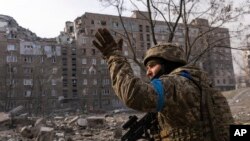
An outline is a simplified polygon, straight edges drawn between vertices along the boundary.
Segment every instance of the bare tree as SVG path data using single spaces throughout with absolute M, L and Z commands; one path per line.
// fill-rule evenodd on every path
M 163 20 L 166 26 L 166 30 L 169 32 L 168 39 L 165 40 L 168 42 L 175 42 L 176 33 L 180 32 L 183 33 L 184 41 L 183 45 L 186 53 L 186 57 L 187 61 L 191 63 L 195 63 L 200 60 L 201 60 L 204 55 L 215 48 L 224 48 L 235 49 L 229 44 L 221 44 L 232 38 L 239 37 L 248 26 L 244 26 L 239 20 L 241 18 L 245 15 L 249 14 L 249 1 L 245 0 L 238 2 L 234 2 L 226 0 L 211 0 L 207 1 L 191 0 L 147 0 L 146 2 L 142 0 L 134 1 L 130 0 L 128 4 L 136 10 L 141 11 L 147 11 L 149 15 L 144 17 L 151 27 L 151 33 L 154 45 L 158 43 L 155 36 L 155 30 L 154 30 L 157 25 L 157 20 Z M 105 7 L 112 6 L 116 7 L 122 24 L 124 25 L 122 16 L 122 12 L 127 11 L 126 6 L 124 0 L 100 0 Z M 234 30 L 222 30 L 220 29 L 230 24 L 234 24 L 234 27 L 239 27 Z M 196 22 L 200 19 L 206 19 L 206 21 Z M 230 37 L 221 36 L 221 35 L 230 34 Z M 193 29 L 198 29 L 194 36 Z M 130 40 L 129 36 L 127 34 L 126 38 Z M 132 44 L 130 44 L 132 50 L 134 49 Z M 123 25 L 126 34 L 127 30 Z M 198 45 L 202 42 L 202 47 Z M 140 2 L 141 6 L 138 6 Z
M 136 40 L 134 38 L 132 32 L 133 32 L 132 29 L 130 33 L 129 34 L 128 28 L 125 27 L 125 25 L 124 20 L 122 16 L 122 12 L 125 10 L 124 3 L 126 1 L 122 0 L 101 0 L 99 1 L 103 2 L 104 6 L 111 6 L 115 7 L 118 13 L 118 14 L 120 21 L 125 33 L 124 35 L 119 33 L 118 34 L 122 37 L 126 39 L 127 39 L 128 45 L 129 48 L 132 53 L 133 59 L 140 67 L 144 72 L 145 70 L 143 66 L 136 56 L 135 45 Z M 134 6 L 136 6 L 135 3 Z M 115 30 L 114 32 L 116 32 Z
M 11 62 L 9 63 L 10 62 L 6 63 L 4 67 L 3 66 L 4 71 L 3 74 L 5 74 L 3 78 L 4 78 L 4 88 L 3 92 L 5 93 L 4 97 L 3 97 L 5 102 L 4 107 L 4 111 L 7 111 L 11 109 L 12 107 L 13 109 L 12 104 L 11 100 L 12 102 L 14 95 L 14 90 L 16 78 L 16 74 L 15 69 L 16 68 Z
M 33 91 L 32 94 L 35 109 L 34 107 L 34 109 L 33 113 L 34 113 L 37 115 L 45 115 L 46 108 L 48 108 L 48 104 L 46 104 L 48 98 L 47 97 L 45 94 L 46 89 L 49 88 L 48 82 L 47 81 L 47 77 L 48 77 L 48 81 L 50 79 L 48 76 L 49 76 L 49 72 L 48 70 L 52 67 L 46 66 L 42 63 L 37 63 L 40 62 L 41 62 L 41 58 L 45 56 L 44 54 L 38 57 L 37 56 L 35 63 L 33 63 L 33 68 L 32 66 L 33 72 L 33 81 L 34 79 L 33 86 L 34 86 L 32 90 Z

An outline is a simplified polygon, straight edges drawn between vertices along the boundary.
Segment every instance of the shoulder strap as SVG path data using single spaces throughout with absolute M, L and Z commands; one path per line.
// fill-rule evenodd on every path
M 157 101 L 157 112 L 160 112 L 163 108 L 165 103 L 164 98 L 164 90 L 162 82 L 160 79 L 153 79 L 151 82 L 151 83 L 153 86 L 158 96 Z
M 210 99 L 208 99 L 208 95 L 206 94 L 204 95 L 202 91 L 202 86 L 201 86 L 194 80 L 193 79 L 189 72 L 184 70 L 182 71 L 181 71 L 180 75 L 184 77 L 185 77 L 190 80 L 199 88 L 201 96 L 200 106 L 201 106 L 200 110 L 201 116 L 201 121 L 203 121 L 207 119 L 209 123 L 211 130 L 212 135 L 212 139 L 215 141 L 217 141 L 216 137 L 217 133 L 215 130 L 217 129 L 214 128 L 213 121 L 214 119 L 213 114 L 211 108 L 212 105 L 210 104 L 212 103 Z M 204 129 L 205 130 L 207 130 L 205 126 Z M 207 136 L 206 134 L 205 136 Z
M 201 92 L 202 92 L 202 88 L 201 87 L 192 77 L 188 71 L 184 70 L 180 72 L 180 75 L 190 80 L 198 87 Z
M 188 71 L 184 70 L 183 69 L 180 73 L 180 76 L 182 76 L 190 80 L 191 81 L 199 88 L 201 97 L 200 104 L 201 108 L 200 106 L 200 111 L 201 121 L 205 120 L 204 119 L 205 104 L 206 102 L 205 103 L 205 98 L 202 92 L 202 88 L 192 77 Z

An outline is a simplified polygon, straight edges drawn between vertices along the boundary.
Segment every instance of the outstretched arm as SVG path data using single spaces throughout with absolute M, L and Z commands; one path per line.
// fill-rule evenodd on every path
M 122 54 L 121 47 L 122 49 L 122 39 L 117 42 L 114 39 L 108 30 L 104 28 L 105 29 L 98 29 L 98 32 L 95 34 L 96 40 L 93 41 L 94 46 L 99 49 L 102 53 L 108 64 L 109 69 L 112 82 L 112 86 L 114 90 L 116 95 L 129 107 L 137 110 L 144 111 L 156 111 L 156 102 L 157 96 L 154 90 L 152 85 L 143 81 L 139 78 L 134 76 L 133 71 L 130 65 L 127 60 Z

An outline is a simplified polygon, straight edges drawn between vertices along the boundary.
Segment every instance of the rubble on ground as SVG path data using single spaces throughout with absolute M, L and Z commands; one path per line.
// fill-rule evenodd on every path
M 224 96 L 226 96 L 227 99 L 231 110 L 236 124 L 250 124 L 250 101 L 249 103 L 250 97 L 250 88 L 243 88 L 245 89 L 240 89 L 231 91 L 223 92 Z
M 14 123 L 8 123 L 0 127 L 0 140 L 7 141 L 108 141 L 108 140 L 112 141 L 119 140 L 124 132 L 121 127 L 123 123 L 127 121 L 130 114 L 123 112 L 120 113 L 106 114 L 87 114 L 77 115 L 67 116 L 69 115 L 51 117 L 47 118 L 43 117 L 30 117 L 26 118 L 26 122 L 22 124 L 18 122 L 18 125 Z M 142 116 L 144 113 L 132 113 L 133 115 Z M 15 126 L 13 127 L 9 126 Z
M 130 115 L 136 115 L 141 118 L 144 114 L 124 109 L 115 110 L 104 114 L 96 114 L 92 113 L 84 114 L 75 114 L 71 115 L 67 114 L 63 115 L 63 114 L 47 117 L 31 117 L 27 116 L 28 114 L 19 112 L 24 108 L 19 106 L 20 107 L 15 108 L 8 113 L 0 112 L 0 141 L 114 141 L 118 141 L 125 132 L 122 128 L 122 125 L 128 120 Z M 250 124 L 250 106 L 249 101 L 250 95 L 250 91 L 246 90 L 238 95 L 236 95 L 233 93 L 225 93 L 229 103 L 233 116 L 235 120 L 236 124 Z

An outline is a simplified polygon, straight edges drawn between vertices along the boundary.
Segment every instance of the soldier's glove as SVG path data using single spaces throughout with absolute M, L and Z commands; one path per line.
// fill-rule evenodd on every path
M 121 54 L 122 47 L 123 41 L 121 38 L 117 43 L 114 39 L 110 33 L 106 28 L 99 28 L 96 34 L 95 35 L 95 36 L 97 40 L 98 41 L 94 40 L 92 41 L 94 42 L 92 42 L 95 47 L 99 49 L 98 50 L 102 53 L 105 58 L 106 58 L 112 55 Z

